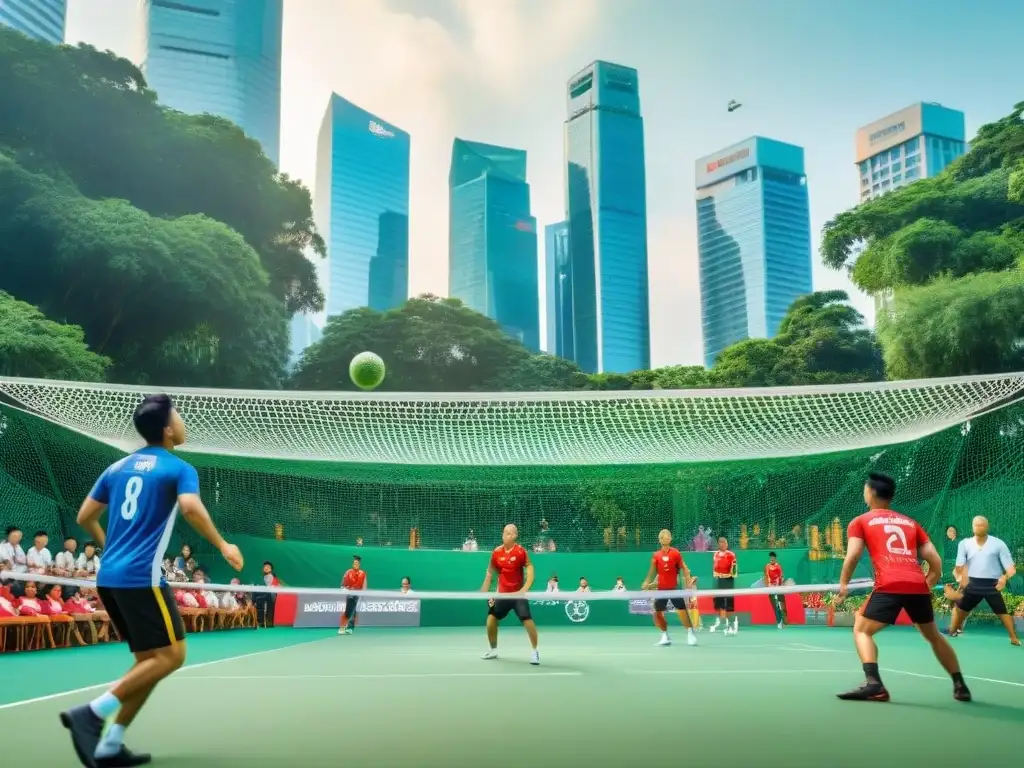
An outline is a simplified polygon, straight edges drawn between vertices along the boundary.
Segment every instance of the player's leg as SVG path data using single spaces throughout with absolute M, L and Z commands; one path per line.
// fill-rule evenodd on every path
M 1006 630 L 1010 639 L 1011 644 L 1020 647 L 1021 643 L 1017 635 L 1013 619 L 1008 610 L 1004 599 L 999 591 L 993 585 L 990 592 L 986 595 L 985 600 L 994 614 L 998 617 Z
M 185 629 L 169 589 L 163 588 L 100 589 L 100 596 L 117 630 L 127 642 L 136 659 L 135 664 L 110 690 L 86 705 L 74 708 L 61 714 L 61 721 L 70 732 L 76 752 L 84 765 L 100 767 L 140 765 L 150 762 L 149 755 L 134 755 L 123 746 L 124 731 L 137 715 L 157 684 L 182 666 L 186 656 Z M 103 734 L 104 722 L 117 712 L 117 716 L 113 725 Z
M 687 644 L 691 646 L 698 644 L 694 630 L 694 626 L 687 608 L 686 600 L 682 598 L 675 598 L 671 600 L 673 606 L 676 610 L 681 623 L 687 629 Z
M 713 608 L 716 613 L 716 620 L 709 630 L 711 632 L 715 632 L 721 625 L 724 619 L 726 622 L 726 628 L 728 631 L 728 621 L 727 621 L 725 608 L 726 604 L 726 598 L 723 596 L 715 596 L 713 599 Z
M 786 609 L 783 595 L 773 594 L 771 597 L 772 608 L 775 615 L 775 619 L 777 624 L 780 629 L 787 623 Z
M 357 618 L 358 596 L 350 595 L 346 599 L 346 605 L 345 610 L 341 618 L 341 626 L 339 632 L 343 634 L 352 634 Z
M 731 594 L 723 599 L 723 603 L 725 611 L 725 619 L 726 625 L 725 630 L 727 634 L 736 634 L 738 631 L 738 618 L 735 614 L 735 599 Z M 722 588 L 731 590 L 735 588 L 735 582 L 733 578 L 721 579 Z M 731 629 L 729 625 L 731 619 L 732 624 Z
M 872 593 L 861 612 L 856 615 L 853 634 L 856 649 L 861 662 L 865 676 L 865 683 L 857 688 L 838 694 L 838 698 L 845 700 L 880 701 L 889 701 L 889 695 L 881 679 L 878 664 L 878 649 L 874 637 L 878 632 L 895 623 L 903 607 L 900 596 L 886 593 Z
M 653 620 L 656 627 L 661 633 L 661 637 L 657 645 L 663 647 L 671 645 L 671 639 L 668 630 L 668 626 L 665 614 L 669 600 L 662 598 L 653 600 Z
M 514 601 L 513 609 L 517 617 L 527 633 L 532 648 L 530 664 L 537 665 L 540 663 L 538 647 L 538 633 L 536 625 L 532 617 L 529 603 L 525 598 Z
M 953 694 L 955 699 L 966 702 L 971 700 L 971 695 L 962 675 L 957 655 L 952 646 L 939 630 L 934 620 L 934 611 L 930 595 L 905 595 L 903 607 L 923 638 L 929 643 L 936 658 L 952 679 L 954 687 Z
M 498 643 L 498 623 L 510 612 L 511 608 L 509 601 L 503 600 L 496 600 L 492 598 L 488 602 L 488 611 L 486 623 L 486 631 L 489 649 L 482 658 L 486 660 L 498 659 L 497 645 Z
M 953 604 L 953 613 L 948 633 L 953 637 L 960 633 L 970 614 L 985 598 L 986 592 L 978 587 L 977 583 L 969 582 L 960 593 L 948 586 L 944 590 L 945 597 Z

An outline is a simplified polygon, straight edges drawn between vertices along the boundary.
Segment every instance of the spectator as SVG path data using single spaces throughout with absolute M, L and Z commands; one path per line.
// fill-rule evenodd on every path
M 364 544 L 364 540 L 362 536 L 360 536 L 356 538 L 356 544 L 354 544 L 358 547 L 362 547 Z
M 467 537 L 462 546 L 462 550 L 468 552 L 473 552 L 478 551 L 478 544 L 473 529 L 470 529 Z
M 400 593 L 407 594 L 412 592 L 411 585 L 411 579 L 407 576 L 402 578 L 401 585 Z
M 546 592 L 552 593 L 559 592 L 559 584 L 557 574 L 552 574 L 547 583 Z
M 207 588 L 199 590 L 200 607 L 209 608 L 220 608 L 220 600 L 215 592 Z M 194 581 L 198 584 L 205 585 L 209 585 L 205 572 L 197 568 L 194 575 Z
M 197 568 L 197 563 L 193 556 L 191 545 L 184 544 L 181 549 L 180 555 L 174 559 L 174 568 L 186 574 L 186 580 L 191 580 L 191 576 Z
M 786 538 L 786 544 L 789 546 L 793 546 L 800 547 L 805 546 L 805 538 L 801 524 L 795 524 Z
M 625 586 L 623 577 L 619 576 L 616 580 L 615 584 L 612 591 L 626 591 L 626 586 Z
M 539 532 L 534 544 L 533 549 L 536 553 L 547 551 L 552 552 L 556 550 L 556 546 L 551 534 L 551 530 L 548 521 L 543 518 L 539 521 Z
M 16 526 L 12 526 L 7 529 L 5 541 L 0 544 L 0 570 L 5 570 L 17 573 L 24 573 L 28 571 L 27 559 L 24 551 L 21 546 L 22 530 Z
M 78 577 L 94 580 L 99 569 L 100 565 L 100 558 L 96 550 L 96 544 L 92 541 L 87 541 L 84 546 L 84 550 L 80 555 L 77 563 Z
M 34 537 L 34 545 L 28 550 L 27 557 L 27 564 L 30 572 L 41 575 L 46 575 L 53 566 L 53 558 L 47 547 L 48 543 L 48 534 L 44 531 L 37 531 Z
M 18 614 L 22 616 L 38 616 L 43 614 L 43 606 L 38 596 L 38 588 L 37 583 L 33 581 L 25 582 L 24 589 L 24 595 L 18 599 L 17 604 Z
M 77 540 L 73 537 L 66 537 L 64 544 L 64 549 L 55 556 L 52 573 L 57 576 L 67 578 L 75 576 L 77 569 L 76 564 Z
M 587 579 L 584 577 L 580 577 L 577 592 L 591 592 Z
M 15 602 L 7 598 L 4 594 L 0 594 L 0 619 L 7 618 L 13 618 L 19 616 Z
M 253 594 L 253 601 L 257 610 L 257 625 L 271 626 L 273 621 L 273 608 L 275 601 L 275 597 L 272 592 L 261 592 Z M 263 565 L 263 584 L 271 590 L 282 584 L 274 572 L 273 562 L 265 561 Z
M 234 612 L 240 609 L 244 599 L 244 593 L 233 593 L 225 590 L 220 596 L 219 605 L 221 609 Z M 240 579 L 234 578 L 229 582 L 233 585 L 240 585 Z
M 64 605 L 64 611 L 69 614 L 76 615 L 88 615 L 96 612 L 95 608 L 89 600 L 86 590 L 80 590 L 67 600 Z
M 178 589 L 173 592 L 176 601 L 179 606 L 183 608 L 200 608 L 201 606 L 196 593 L 190 589 Z
M 64 614 L 64 602 L 62 598 L 63 591 L 61 585 L 52 585 L 46 594 L 45 598 L 42 603 L 42 613 L 49 616 Z

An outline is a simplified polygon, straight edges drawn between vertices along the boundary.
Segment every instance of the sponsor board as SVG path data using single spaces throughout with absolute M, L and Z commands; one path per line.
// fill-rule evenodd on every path
M 420 627 L 420 600 L 386 600 L 360 599 L 358 609 L 358 626 L 371 627 Z M 338 627 L 346 604 L 345 600 L 327 599 L 314 595 L 298 595 L 294 627 Z

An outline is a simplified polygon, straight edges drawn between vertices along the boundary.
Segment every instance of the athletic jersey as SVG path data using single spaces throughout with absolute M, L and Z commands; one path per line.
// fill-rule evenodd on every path
M 719 550 L 714 553 L 713 560 L 713 574 L 720 577 L 730 577 L 737 562 L 736 555 L 730 550 Z
M 673 590 L 679 588 L 679 574 L 684 561 L 678 549 L 670 547 L 666 550 L 658 550 L 652 557 L 652 564 L 657 568 L 657 583 L 659 590 Z
M 342 585 L 343 588 L 355 590 L 361 590 L 365 588 L 367 579 L 366 571 L 362 570 L 349 569 L 343 576 Z
M 497 592 L 518 592 L 524 585 L 525 581 L 524 570 L 529 563 L 527 551 L 519 544 L 515 544 L 510 550 L 506 550 L 502 545 L 493 550 L 490 562 L 490 568 L 498 573 Z
M 918 559 L 918 548 L 929 541 L 927 534 L 915 520 L 892 510 L 879 509 L 870 511 L 854 519 L 848 526 L 848 539 L 858 538 L 863 540 L 874 567 L 874 591 L 882 593 L 911 594 L 931 594 Z
M 198 474 L 193 467 L 163 448 L 150 446 L 112 464 L 98 479 L 88 497 L 109 507 L 103 563 L 97 574 L 97 586 L 117 588 L 157 586 L 166 584 L 161 565 L 167 549 L 177 512 L 177 499 L 181 494 L 199 494 Z
M 767 564 L 765 568 L 765 584 L 768 586 L 778 586 L 782 584 L 783 578 L 783 573 L 781 565 L 776 562 Z

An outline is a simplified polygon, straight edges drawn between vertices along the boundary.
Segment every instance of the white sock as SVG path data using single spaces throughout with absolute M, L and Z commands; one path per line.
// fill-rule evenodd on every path
M 98 758 L 110 757 L 117 754 L 122 748 L 125 730 L 124 726 L 117 724 L 112 724 L 107 730 L 97 746 L 96 751 L 94 756 Z
M 95 715 L 101 719 L 106 720 L 115 713 L 120 708 L 121 704 L 117 697 L 108 691 L 90 703 L 90 707 Z

